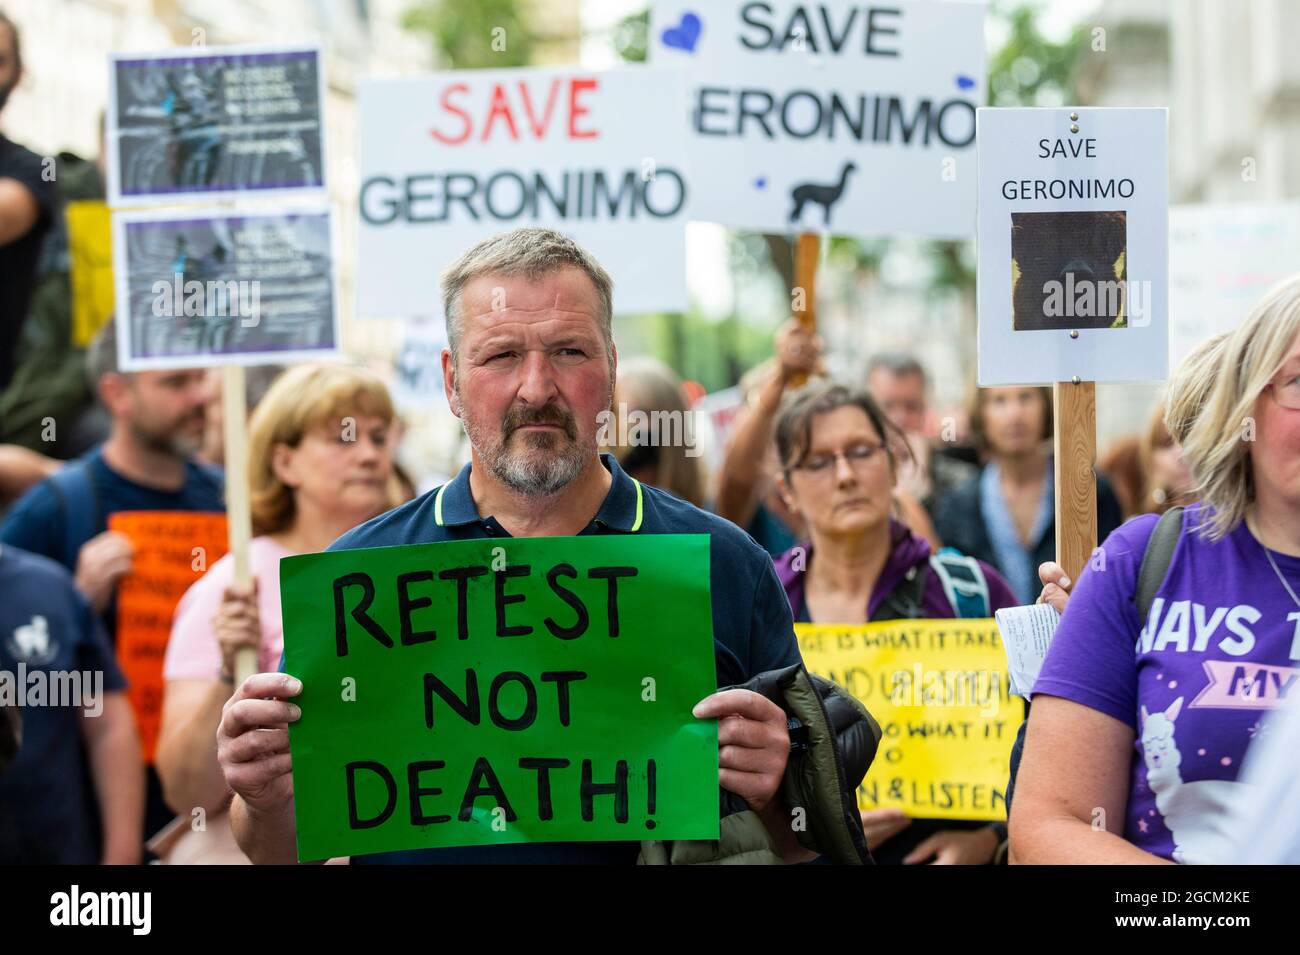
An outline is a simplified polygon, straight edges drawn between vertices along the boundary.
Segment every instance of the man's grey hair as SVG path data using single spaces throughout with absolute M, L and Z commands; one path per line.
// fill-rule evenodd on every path
M 926 372 L 922 364 L 912 355 L 900 352 L 887 352 L 874 355 L 868 363 L 867 372 L 868 376 L 879 370 L 885 370 L 897 377 L 904 377 L 910 375 L 918 375 L 924 384 L 928 380 Z
M 523 276 L 531 282 L 565 268 L 574 267 L 583 271 L 593 283 L 600 302 L 600 324 L 607 346 L 612 346 L 612 281 L 608 273 L 590 253 L 566 236 L 554 230 L 541 228 L 520 228 L 482 240 L 466 252 L 443 273 L 441 282 L 448 343 L 454 362 L 458 360 L 458 348 L 464 317 L 460 314 L 461 296 L 466 283 L 488 274 L 509 277 Z
M 87 376 L 92 393 L 96 392 L 100 381 L 105 375 L 117 373 L 119 369 L 117 357 L 117 337 L 114 317 L 110 316 L 91 341 L 86 350 L 85 359 Z

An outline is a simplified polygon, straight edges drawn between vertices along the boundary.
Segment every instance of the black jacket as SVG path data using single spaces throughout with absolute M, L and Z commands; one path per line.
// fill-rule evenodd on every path
M 990 563 L 1006 576 L 1007 571 L 999 562 L 991 542 L 981 504 L 980 479 L 983 473 L 983 468 L 975 477 L 951 491 L 938 503 L 935 513 L 935 528 L 944 545 L 954 547 L 963 554 Z M 1107 480 L 1098 474 L 1097 481 L 1098 544 L 1123 523 L 1121 508 Z M 1056 560 L 1055 521 L 1054 515 L 1034 547 L 1032 557 L 1034 568 L 1043 562 Z

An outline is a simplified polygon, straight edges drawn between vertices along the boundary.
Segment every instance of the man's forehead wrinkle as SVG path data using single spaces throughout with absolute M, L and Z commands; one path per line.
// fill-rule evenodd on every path
M 543 305 L 532 308 L 523 307 L 514 305 L 496 309 L 490 308 L 480 311 L 470 313 L 467 317 L 478 318 L 504 316 L 508 317 L 513 313 L 525 315 L 556 313 L 561 316 L 566 316 L 576 318 L 590 319 L 594 317 L 591 312 L 581 309 L 562 308 L 559 304 L 559 296 L 554 305 Z
M 564 313 L 541 321 L 501 321 L 477 330 L 466 342 L 469 352 L 475 354 L 507 344 L 522 343 L 527 346 L 542 346 L 551 347 L 557 344 L 585 342 L 596 348 L 600 340 L 599 330 L 592 325 L 590 317 L 582 313 Z

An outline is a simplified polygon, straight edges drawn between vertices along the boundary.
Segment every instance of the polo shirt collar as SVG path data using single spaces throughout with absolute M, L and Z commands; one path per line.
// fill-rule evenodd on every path
M 604 527 L 633 534 L 642 528 L 644 495 L 642 486 L 621 468 L 612 454 L 600 453 L 601 461 L 611 474 L 612 482 L 606 497 L 596 515 L 593 522 Z M 471 464 L 467 463 L 453 480 L 442 486 L 435 494 L 435 521 L 440 526 L 462 526 L 486 520 L 479 513 L 471 491 L 470 480 Z

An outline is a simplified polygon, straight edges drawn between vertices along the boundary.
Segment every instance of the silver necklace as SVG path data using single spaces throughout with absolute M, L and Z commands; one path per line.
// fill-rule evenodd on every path
M 1262 540 L 1258 540 L 1261 546 L 1269 563 L 1282 585 L 1297 607 L 1300 607 L 1300 597 L 1298 597 L 1278 567 L 1268 547 L 1264 544 Z

